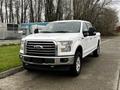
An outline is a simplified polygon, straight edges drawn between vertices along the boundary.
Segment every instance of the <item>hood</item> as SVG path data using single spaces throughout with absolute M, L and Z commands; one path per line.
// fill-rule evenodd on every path
M 80 36 L 79 33 L 38 33 L 40 34 L 35 34 L 29 35 L 26 37 L 22 39 L 29 40 L 52 40 L 59 41 L 68 40 L 72 40 L 77 37 Z

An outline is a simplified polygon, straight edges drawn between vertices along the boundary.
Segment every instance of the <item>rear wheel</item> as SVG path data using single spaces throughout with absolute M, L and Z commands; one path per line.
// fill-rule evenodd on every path
M 97 49 L 93 52 L 93 56 L 96 57 L 98 57 L 100 54 L 100 45 L 98 43 Z
M 80 52 L 76 52 L 75 56 L 74 57 L 74 63 L 70 70 L 72 74 L 72 75 L 77 76 L 80 74 L 81 70 L 81 56 Z

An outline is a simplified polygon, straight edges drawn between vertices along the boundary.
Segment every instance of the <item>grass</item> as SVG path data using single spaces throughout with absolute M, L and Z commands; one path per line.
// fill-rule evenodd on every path
M 16 67 L 21 65 L 21 63 L 19 59 L 19 45 L 7 45 L 9 46 L 6 45 L 4 46 L 0 46 L 0 72 L 2 72 L 9 69 Z

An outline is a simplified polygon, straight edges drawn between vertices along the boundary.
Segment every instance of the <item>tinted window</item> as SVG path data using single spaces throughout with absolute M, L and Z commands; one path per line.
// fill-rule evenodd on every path
M 17 31 L 18 29 L 18 25 L 16 24 L 7 24 L 7 30 L 10 31 Z
M 87 23 L 88 28 L 92 28 L 92 25 L 89 23 Z
M 65 32 L 70 33 L 76 33 L 80 32 L 81 24 L 80 22 L 55 22 L 48 24 L 46 28 L 46 30 L 40 32 L 46 32 L 59 33 Z
M 83 23 L 83 32 L 86 31 L 88 31 L 88 27 L 87 27 L 86 23 Z

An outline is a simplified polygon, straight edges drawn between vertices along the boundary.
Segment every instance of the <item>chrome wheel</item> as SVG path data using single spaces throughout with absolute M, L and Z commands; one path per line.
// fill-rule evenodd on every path
M 80 57 L 78 57 L 76 63 L 76 71 L 79 72 L 81 67 Z
M 100 54 L 100 46 L 98 46 L 97 51 L 98 54 Z
M 70 70 L 72 75 L 74 76 L 78 76 L 80 74 L 81 70 L 81 66 L 82 66 L 81 62 L 82 58 L 81 57 L 81 53 L 80 52 L 76 52 L 74 59 L 74 64 L 72 65 Z

